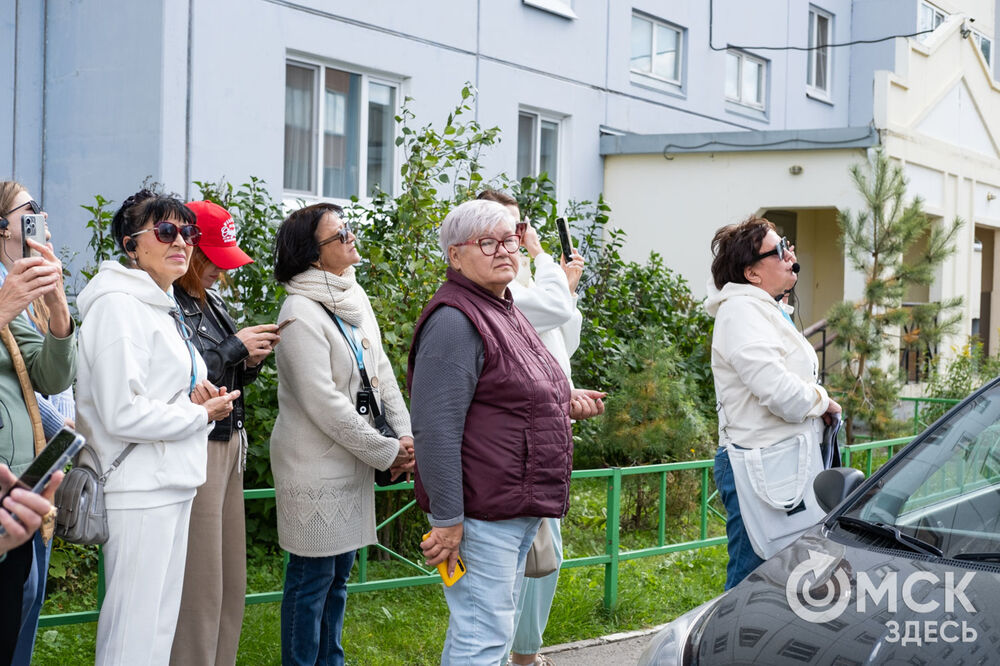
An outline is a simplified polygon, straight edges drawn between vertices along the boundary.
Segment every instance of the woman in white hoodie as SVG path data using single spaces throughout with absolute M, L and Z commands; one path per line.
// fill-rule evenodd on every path
M 172 296 L 172 283 L 186 272 L 192 249 L 201 235 L 192 212 L 176 199 L 144 190 L 128 198 L 113 218 L 112 229 L 116 242 L 129 259 L 129 267 L 107 260 L 77 299 L 81 315 L 77 408 L 79 428 L 96 450 L 104 472 L 109 474 L 105 490 L 110 537 L 104 548 L 107 589 L 98 624 L 97 665 L 168 664 L 181 596 L 191 504 L 197 488 L 206 480 L 207 438 L 212 422 L 227 415 L 237 394 L 207 385 L 205 364 L 190 342 L 190 334 Z
M 818 361 L 810 343 L 800 334 L 780 302 L 797 282 L 794 248 L 774 230 L 774 225 L 766 219 L 751 217 L 742 223 L 719 228 L 713 240 L 712 276 L 706 308 L 715 319 L 712 347 L 712 364 L 719 414 L 719 442 L 714 471 L 716 483 L 727 512 L 728 562 L 725 589 L 735 586 L 764 560 L 755 552 L 743 521 L 727 444 L 746 449 L 767 447 L 800 434 L 807 434 L 808 443 L 817 447 L 823 419 L 842 410 L 818 382 Z

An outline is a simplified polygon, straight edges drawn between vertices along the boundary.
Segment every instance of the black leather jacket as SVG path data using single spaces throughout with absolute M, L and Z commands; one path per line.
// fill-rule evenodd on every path
M 175 299 L 183 313 L 186 323 L 197 333 L 191 340 L 201 354 L 207 366 L 208 380 L 217 386 L 225 386 L 228 391 L 241 390 L 241 396 L 234 401 L 232 413 L 221 421 L 217 421 L 208 438 L 214 441 L 229 441 L 234 427 L 241 430 L 244 426 L 245 414 L 243 392 L 245 386 L 256 379 L 260 366 L 246 367 L 244 362 L 250 353 L 235 334 L 238 330 L 223 301 L 215 290 L 207 290 L 205 308 L 212 311 L 207 315 L 203 312 L 201 302 L 187 293 L 179 286 L 174 284 Z

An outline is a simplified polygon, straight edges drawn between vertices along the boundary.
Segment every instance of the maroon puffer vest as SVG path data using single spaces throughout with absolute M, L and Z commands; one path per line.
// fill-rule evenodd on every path
M 494 521 L 524 516 L 561 517 L 567 512 L 572 461 L 572 440 L 569 414 L 570 388 L 567 379 L 524 316 L 513 304 L 508 293 L 503 301 L 450 268 L 446 280 L 423 311 L 417 323 L 409 357 L 407 383 L 411 387 L 413 368 L 422 325 L 433 311 L 444 304 L 459 309 L 468 317 L 484 340 L 484 365 L 466 417 L 462 448 L 462 464 L 465 517 Z M 417 503 L 427 513 L 431 511 L 418 468 L 414 477 Z

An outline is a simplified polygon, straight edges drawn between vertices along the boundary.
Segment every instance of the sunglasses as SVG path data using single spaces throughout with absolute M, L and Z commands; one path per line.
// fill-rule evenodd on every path
M 784 261 L 785 255 L 789 250 L 790 244 L 786 237 L 782 237 L 776 247 L 769 251 L 764 253 L 757 254 L 754 256 L 753 263 L 772 255 L 777 255 L 780 261 Z
M 166 221 L 161 221 L 154 224 L 152 228 L 141 230 L 131 234 L 133 239 L 137 236 L 147 232 L 152 231 L 156 239 L 160 242 L 166 244 L 173 243 L 179 233 L 187 245 L 194 246 L 198 245 L 201 237 L 201 230 L 197 225 L 191 224 L 187 224 L 179 226 L 172 222 Z
M 42 208 L 40 204 L 33 200 L 29 200 L 29 201 L 14 208 L 4 213 L 0 217 L 4 218 L 23 207 L 28 206 L 31 208 L 33 214 L 39 214 L 42 212 Z
M 349 235 L 351 231 L 350 225 L 346 222 L 344 222 L 343 226 L 334 234 L 328 238 L 323 240 L 318 243 L 318 246 L 322 246 L 332 242 L 338 239 L 342 244 L 346 244 L 349 240 Z

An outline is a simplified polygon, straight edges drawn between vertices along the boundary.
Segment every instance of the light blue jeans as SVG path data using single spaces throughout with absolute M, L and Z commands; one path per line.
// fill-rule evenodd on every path
M 512 646 L 513 652 L 520 654 L 536 654 L 542 646 L 542 639 L 558 582 L 559 570 L 540 578 L 523 578 L 522 587 L 515 617 L 515 629 Z M 556 518 L 545 518 L 550 528 L 557 561 L 561 566 L 563 559 L 560 520 Z
M 498 521 L 482 521 L 466 517 L 459 549 L 467 570 L 465 575 L 450 587 L 444 587 L 444 595 L 449 608 L 449 623 L 441 659 L 442 666 L 497 664 L 506 663 L 506 650 L 513 636 L 515 613 L 527 554 L 542 519 L 535 517 L 523 517 Z

